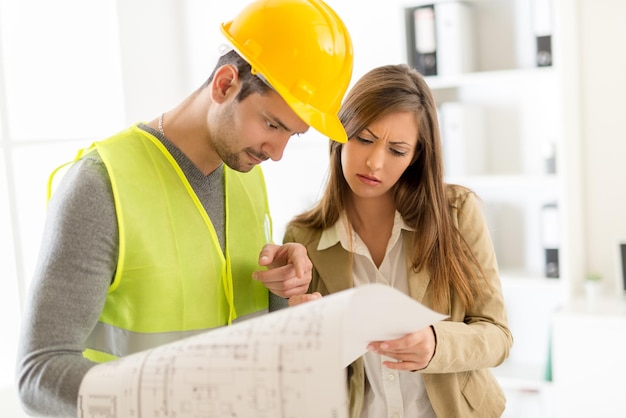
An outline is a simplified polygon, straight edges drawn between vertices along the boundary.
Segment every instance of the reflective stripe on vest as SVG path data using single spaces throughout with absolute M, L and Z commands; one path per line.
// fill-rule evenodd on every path
M 247 173 L 240 173 L 224 167 L 225 205 L 225 231 L 226 253 L 222 253 L 213 225 L 182 171 L 162 143 L 136 125 L 104 141 L 95 143 L 88 152 L 97 149 L 108 171 L 114 197 L 119 233 L 119 255 L 116 275 L 110 287 L 100 321 L 116 332 L 95 331 L 89 347 L 115 355 L 125 355 L 177 336 L 183 336 L 230 324 L 237 317 L 268 310 L 268 291 L 261 283 L 251 279 L 252 272 L 258 268 L 258 253 L 272 234 L 263 176 L 259 166 Z
M 156 333 L 140 333 L 134 332 L 107 324 L 102 322 L 98 322 L 88 339 L 86 345 L 93 354 L 86 356 L 97 362 L 100 353 L 107 353 L 114 357 L 120 357 L 141 351 L 147 350 L 157 346 L 173 342 L 205 332 L 211 329 L 199 330 L 179 331 Z M 267 309 L 237 318 L 233 323 L 235 323 L 256 317 L 261 315 L 267 313 Z

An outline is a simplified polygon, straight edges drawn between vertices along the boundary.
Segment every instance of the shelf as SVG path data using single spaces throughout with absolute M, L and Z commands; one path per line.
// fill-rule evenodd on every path
M 491 369 L 494 375 L 503 387 L 519 390 L 534 391 L 540 391 L 548 387 L 553 383 L 545 379 L 546 371 L 546 367 L 542 365 L 505 361 L 501 366 Z
M 626 318 L 626 300 L 613 297 L 603 296 L 596 300 L 592 300 L 582 297 L 570 299 L 556 314 L 559 315 L 600 317 Z
M 575 28 L 574 7 L 567 1 L 550 1 L 543 5 L 550 9 L 548 15 L 537 15 L 537 6 L 532 0 L 468 0 L 471 11 L 473 66 L 446 68 L 437 75 L 424 77 L 437 103 L 446 182 L 468 187 L 478 195 L 496 253 L 509 326 L 514 341 L 507 360 L 492 371 L 507 394 L 507 418 L 518 417 L 548 418 L 552 416 L 552 393 L 557 385 L 549 381 L 555 357 L 552 353 L 554 315 L 583 314 L 622 311 L 626 317 L 626 304 L 592 308 L 586 300 L 570 303 L 571 283 L 580 280 L 582 253 L 576 249 L 581 245 L 579 204 L 571 205 L 580 191 L 574 175 L 580 171 L 577 161 L 581 152 L 577 140 L 579 115 L 576 108 L 576 63 L 573 59 L 574 43 L 564 50 L 563 39 Z M 551 52 L 556 66 L 537 67 L 537 18 L 551 18 Z M 559 278 L 545 278 L 548 255 L 545 250 L 558 248 Z M 456 57 L 462 57 L 468 36 L 456 38 Z M 420 63 L 419 56 L 409 49 L 408 62 Z M 547 205 L 557 205 L 556 216 L 545 210 Z M 438 43 L 436 53 L 447 54 L 452 48 L 445 51 Z M 421 4 L 440 2 L 433 0 Z
M 549 278 L 544 276 L 531 274 L 527 272 L 504 269 L 500 271 L 500 276 L 503 286 L 507 286 L 513 290 L 520 287 L 527 288 L 535 287 L 547 292 L 560 290 L 561 286 L 560 278 Z
M 510 188 L 535 190 L 540 189 L 552 189 L 557 187 L 557 179 L 556 175 L 550 175 L 496 174 L 488 174 L 484 175 L 455 176 L 446 178 L 446 183 L 460 184 L 472 188 L 480 188 L 481 190 L 490 189 Z
M 485 71 L 454 75 L 432 76 L 426 76 L 425 79 L 431 90 L 451 89 L 468 86 L 485 84 L 494 85 L 504 84 L 509 85 L 514 85 L 521 82 L 527 82 L 532 78 L 551 78 L 555 77 L 555 71 L 553 67 L 535 67 L 537 68 L 503 70 L 493 71 Z

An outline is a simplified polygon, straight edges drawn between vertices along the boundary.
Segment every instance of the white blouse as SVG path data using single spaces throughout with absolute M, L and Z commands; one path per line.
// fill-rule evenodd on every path
M 391 370 L 383 366 L 382 362 L 391 359 L 368 351 L 363 357 L 367 381 L 365 387 L 364 408 L 360 418 L 436 418 L 426 391 L 421 373 L 415 372 Z M 408 286 L 404 246 L 401 237 L 401 229 L 412 230 L 403 220 L 400 214 L 396 211 L 391 236 L 387 245 L 386 252 L 381 265 L 377 268 L 365 244 L 354 230 L 349 226 L 344 215 L 333 227 L 322 233 L 318 247 L 318 251 L 328 248 L 339 242 L 344 249 L 353 253 L 354 285 L 358 286 L 373 283 L 383 283 L 408 294 Z

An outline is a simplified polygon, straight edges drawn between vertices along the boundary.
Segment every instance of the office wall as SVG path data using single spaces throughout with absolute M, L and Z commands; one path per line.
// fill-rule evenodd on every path
M 626 143 L 625 115 L 626 111 L 626 37 L 626 3 L 621 0 L 579 0 L 581 96 L 583 141 L 584 193 L 585 227 L 587 239 L 587 269 L 591 272 L 598 272 L 608 279 L 604 290 L 613 294 L 617 277 L 615 266 L 616 260 L 616 243 L 617 239 L 626 240 Z

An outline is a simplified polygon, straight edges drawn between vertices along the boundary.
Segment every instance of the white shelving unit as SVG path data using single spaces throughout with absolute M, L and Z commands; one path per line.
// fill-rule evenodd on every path
M 534 0 L 466 0 L 472 11 L 474 72 L 426 76 L 440 110 L 440 117 L 446 162 L 447 182 L 466 185 L 476 191 L 483 201 L 485 214 L 496 249 L 511 328 L 515 342 L 509 359 L 494 371 L 506 391 L 509 402 L 506 417 L 549 416 L 553 412 L 551 380 L 551 319 L 554 312 L 573 295 L 582 292 L 582 242 L 579 175 L 580 141 L 576 44 L 576 3 L 568 0 L 547 0 L 551 13 L 553 65 L 539 68 L 535 60 Z M 555 230 L 559 251 L 559 278 L 546 278 L 546 259 L 544 248 L 547 230 Z M 542 210 L 546 204 L 557 204 L 558 221 L 546 224 Z M 419 1 L 404 10 L 408 13 L 414 7 L 447 2 L 451 0 Z M 458 126 L 468 128 L 460 135 L 450 133 Z M 407 33 L 407 44 L 411 45 L 413 34 Z M 450 161 L 455 150 L 461 154 Z M 458 170 L 459 160 L 466 171 Z M 455 111 L 450 115 L 450 103 Z

